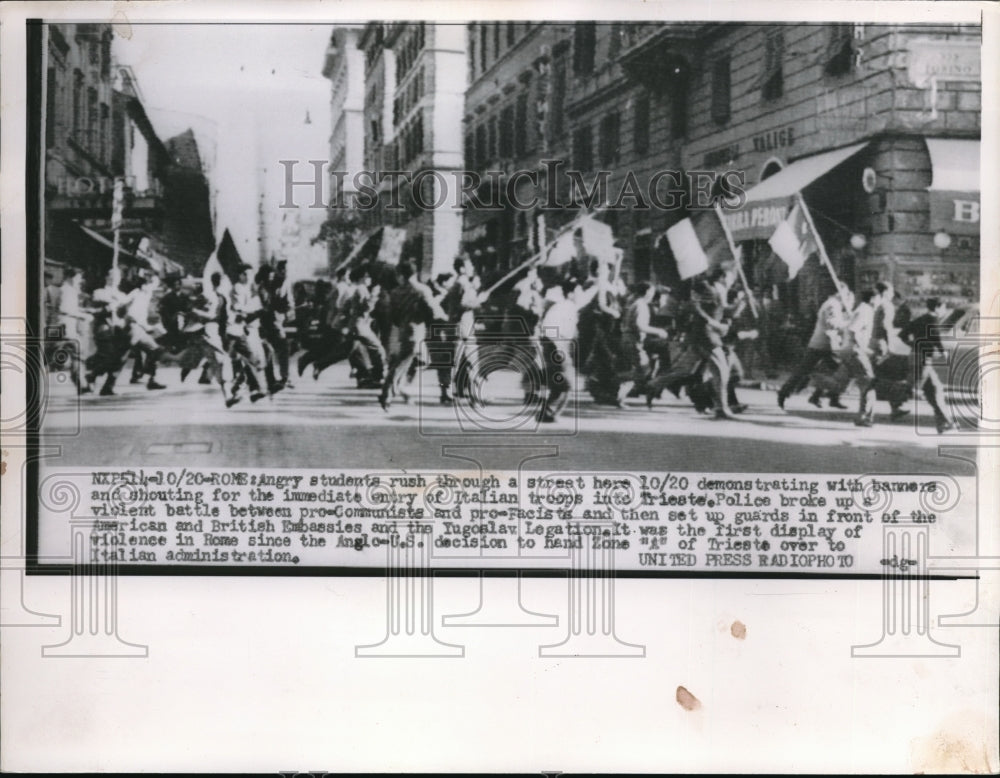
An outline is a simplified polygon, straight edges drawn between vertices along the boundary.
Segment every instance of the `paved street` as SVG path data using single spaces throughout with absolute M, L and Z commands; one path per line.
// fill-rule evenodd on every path
M 345 364 L 328 369 L 316 382 L 307 374 L 292 388 L 252 405 L 247 401 L 226 410 L 217 386 L 199 386 L 194 375 L 181 385 L 176 368 L 162 368 L 158 377 L 168 388 L 157 393 L 123 379 L 115 397 L 83 396 L 78 403 L 67 382 L 53 382 L 44 423 L 51 443 L 62 445 L 61 465 L 231 466 L 404 468 L 448 466 L 440 452 L 445 445 L 558 446 L 559 458 L 537 460 L 538 469 L 597 469 L 621 471 L 831 473 L 841 474 L 935 472 L 971 475 L 971 467 L 937 454 L 938 445 L 967 441 L 967 436 L 937 436 L 929 419 L 889 422 L 886 403 L 876 405 L 878 423 L 871 429 L 856 429 L 851 411 L 817 410 L 806 402 L 806 393 L 790 399 L 784 413 L 777 407 L 773 390 L 742 389 L 739 397 L 751 407 L 738 421 L 720 421 L 698 416 L 691 405 L 668 394 L 648 411 L 642 400 L 632 400 L 625 411 L 595 404 L 585 392 L 558 423 L 536 430 L 530 421 L 508 435 L 484 434 L 482 427 L 523 422 L 517 377 L 512 373 L 495 373 L 489 382 L 490 404 L 481 412 L 493 421 L 485 422 L 462 404 L 457 409 L 439 405 L 434 375 L 425 371 L 419 395 L 406 404 L 396 403 L 387 414 L 377 405 L 375 391 L 354 389 Z M 844 400 L 853 407 L 857 398 L 849 396 Z

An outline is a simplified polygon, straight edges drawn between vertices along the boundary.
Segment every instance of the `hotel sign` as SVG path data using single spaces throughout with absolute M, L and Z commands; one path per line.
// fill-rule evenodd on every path
M 915 86 L 925 87 L 934 82 L 947 81 L 977 81 L 981 79 L 981 49 L 979 44 L 962 41 L 944 41 L 929 39 L 916 39 L 909 43 L 906 66 L 909 81 Z

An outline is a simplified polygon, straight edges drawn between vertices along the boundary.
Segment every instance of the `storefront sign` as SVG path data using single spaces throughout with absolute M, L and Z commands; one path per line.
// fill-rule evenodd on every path
M 788 127 L 760 134 L 752 138 L 754 150 L 756 152 L 766 152 L 788 147 L 793 145 L 795 141 L 794 127 Z
M 972 80 L 977 81 L 981 79 L 981 52 L 979 44 L 960 41 L 943 41 L 924 39 L 910 41 L 907 62 L 907 73 L 910 83 L 923 88 L 933 81 L 947 81 Z
M 971 235 L 978 236 L 980 232 L 980 207 L 979 194 L 974 192 L 930 191 L 930 229 L 935 232 L 942 231 L 952 235 Z
M 703 167 L 708 168 L 715 168 L 716 166 L 728 164 L 738 159 L 740 152 L 738 143 L 706 152 L 703 157 Z
M 788 213 L 788 205 L 771 202 L 744 208 L 739 211 L 731 212 L 726 215 L 728 226 L 735 242 L 752 239 L 765 239 L 770 237 L 778 225 L 784 220 Z

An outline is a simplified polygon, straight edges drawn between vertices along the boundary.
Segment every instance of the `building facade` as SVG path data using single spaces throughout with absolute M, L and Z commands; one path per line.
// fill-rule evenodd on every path
M 482 182 L 475 194 L 475 202 L 466 202 L 463 240 L 466 249 L 487 277 L 503 273 L 542 249 L 552 228 L 569 216 L 541 207 L 548 202 L 548 179 L 543 159 L 565 158 L 569 148 L 566 130 L 566 93 L 571 25 L 513 21 L 469 23 L 467 37 L 469 87 L 466 94 L 463 127 L 466 169 L 477 175 Z M 556 186 L 565 184 L 564 179 L 556 178 Z M 534 175 L 516 175 L 521 170 Z
M 82 269 L 91 284 L 99 283 L 111 263 L 113 252 L 112 203 L 116 178 L 124 182 L 124 203 L 119 238 L 121 264 L 141 266 L 150 264 L 136 253 L 140 244 L 164 255 L 195 274 L 213 248 L 210 197 L 194 138 L 176 137 L 169 146 L 160 140 L 144 108 L 136 77 L 130 68 L 117 65 L 111 57 L 112 26 L 103 24 L 46 24 L 47 56 L 43 120 L 45 149 L 45 258 L 53 270 L 66 263 Z
M 358 190 L 358 176 L 365 168 L 365 56 L 360 44 L 365 27 L 359 25 L 334 27 L 324 61 L 323 75 L 331 81 L 330 189 L 328 218 L 332 226 L 340 221 L 346 205 L 352 203 Z M 341 255 L 346 247 L 346 241 L 329 239 L 327 243 L 329 264 L 333 268 L 343 259 Z
M 407 231 L 401 255 L 415 263 L 421 276 L 433 276 L 449 267 L 461 248 L 462 211 L 449 184 L 464 165 L 460 119 L 467 85 L 465 66 L 465 35 L 462 27 L 447 24 L 375 22 L 367 24 L 359 42 L 365 60 L 364 139 L 364 164 L 379 198 L 374 207 L 362 208 L 362 220 L 369 230 L 387 224 Z
M 470 82 L 465 111 L 465 155 L 469 169 L 529 167 L 557 158 L 579 177 L 575 183 L 564 172 L 541 183 L 559 194 L 543 209 L 549 232 L 579 207 L 612 206 L 604 212 L 625 251 L 625 269 L 631 279 L 669 280 L 662 233 L 685 214 L 683 198 L 716 196 L 722 174 L 740 175 L 747 202 L 730 201 L 726 219 L 757 293 L 784 300 L 792 315 L 810 319 L 824 290 L 824 270 L 814 256 L 792 282 L 766 241 L 800 195 L 805 201 L 837 273 L 857 287 L 888 279 L 908 298 L 938 296 L 963 305 L 978 299 L 979 238 L 980 27 L 972 25 L 926 25 L 577 22 L 569 25 L 476 24 L 467 28 Z M 533 245 L 531 226 L 518 227 L 520 217 L 466 211 L 466 240 L 494 243 L 501 266 L 525 252 L 518 241 Z M 529 120 L 524 122 L 518 100 L 526 92 Z M 753 188 L 776 174 L 766 190 Z

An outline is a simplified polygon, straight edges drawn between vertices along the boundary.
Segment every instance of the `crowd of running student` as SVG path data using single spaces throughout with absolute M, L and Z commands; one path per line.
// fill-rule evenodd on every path
M 82 291 L 82 276 L 73 268 L 64 269 L 62 285 L 45 289 L 48 320 L 59 325 L 47 349 L 49 362 L 67 368 L 80 394 L 87 394 L 103 377 L 100 396 L 114 395 L 117 377 L 132 358 L 131 384 L 144 383 L 152 391 L 166 388 L 156 380 L 157 365 L 166 350 L 178 355 L 182 380 L 201 367 L 200 383 L 219 383 L 227 406 L 238 404 L 246 391 L 252 403 L 291 385 L 288 378 L 289 344 L 284 325 L 293 305 L 283 263 L 274 268 L 264 266 L 250 279 L 250 266 L 244 265 L 228 293 L 222 293 L 223 274 L 214 273 L 198 294 L 182 288 L 180 276 L 168 276 L 164 292 L 159 296 L 154 324 L 151 307 L 160 284 L 158 275 L 135 274 L 130 291 L 123 291 L 121 273 L 115 268 L 107 274 L 105 285 L 92 291 L 88 299 Z
M 630 397 L 644 398 L 648 408 L 665 391 L 686 395 L 700 412 L 727 419 L 748 409 L 736 395 L 743 370 L 737 355 L 739 341 L 757 337 L 756 310 L 739 282 L 736 265 L 719 267 L 688 281 L 673 291 L 641 282 L 627 286 L 615 261 L 588 255 L 577 232 L 575 258 L 559 268 L 531 266 L 499 288 L 485 290 L 469 256 L 456 258 L 452 270 L 424 283 L 406 258 L 396 266 L 371 261 L 315 284 L 313 293 L 296 307 L 283 263 L 255 271 L 244 265 L 230 289 L 224 292 L 222 274 L 214 274 L 196 294 L 182 289 L 179 278 L 168 278 L 158 304 L 159 325 L 150 324 L 150 308 L 159 279 L 142 275 L 127 294 L 116 271 L 85 301 L 79 274 L 67 269 L 62 286 L 49 289 L 49 315 L 66 333 L 53 355 L 67 365 L 81 394 L 103 376 L 101 395 L 113 394 L 116 377 L 132 357 L 131 381 L 156 390 L 156 366 L 165 349 L 177 354 L 182 380 L 200 368 L 200 383 L 218 383 L 227 406 L 234 406 L 248 393 L 251 402 L 289 387 L 290 342 L 286 326 L 295 323 L 300 377 L 309 368 L 316 379 L 327 366 L 348 359 L 358 388 L 379 389 L 378 401 L 385 410 L 396 399 L 409 400 L 421 367 L 436 371 L 441 404 L 463 398 L 472 405 L 485 403 L 484 386 L 489 373 L 500 368 L 520 371 L 526 402 L 537 404 L 541 421 L 556 421 L 575 387 L 578 374 L 596 402 L 624 407 Z M 927 300 L 927 313 L 906 323 L 895 314 L 892 286 L 882 283 L 856 297 L 841 283 L 821 306 L 804 358 L 778 392 L 778 405 L 812 383 L 811 403 L 819 408 L 825 396 L 834 409 L 852 380 L 861 394 L 855 424 L 872 425 L 875 391 L 889 401 L 892 419 L 907 413 L 903 405 L 912 397 L 915 376 L 935 415 L 939 433 L 951 427 L 940 405 L 945 391 L 930 361 L 943 347 L 935 326 L 949 313 L 935 299 Z M 653 313 L 670 296 L 669 327 L 656 326 Z

